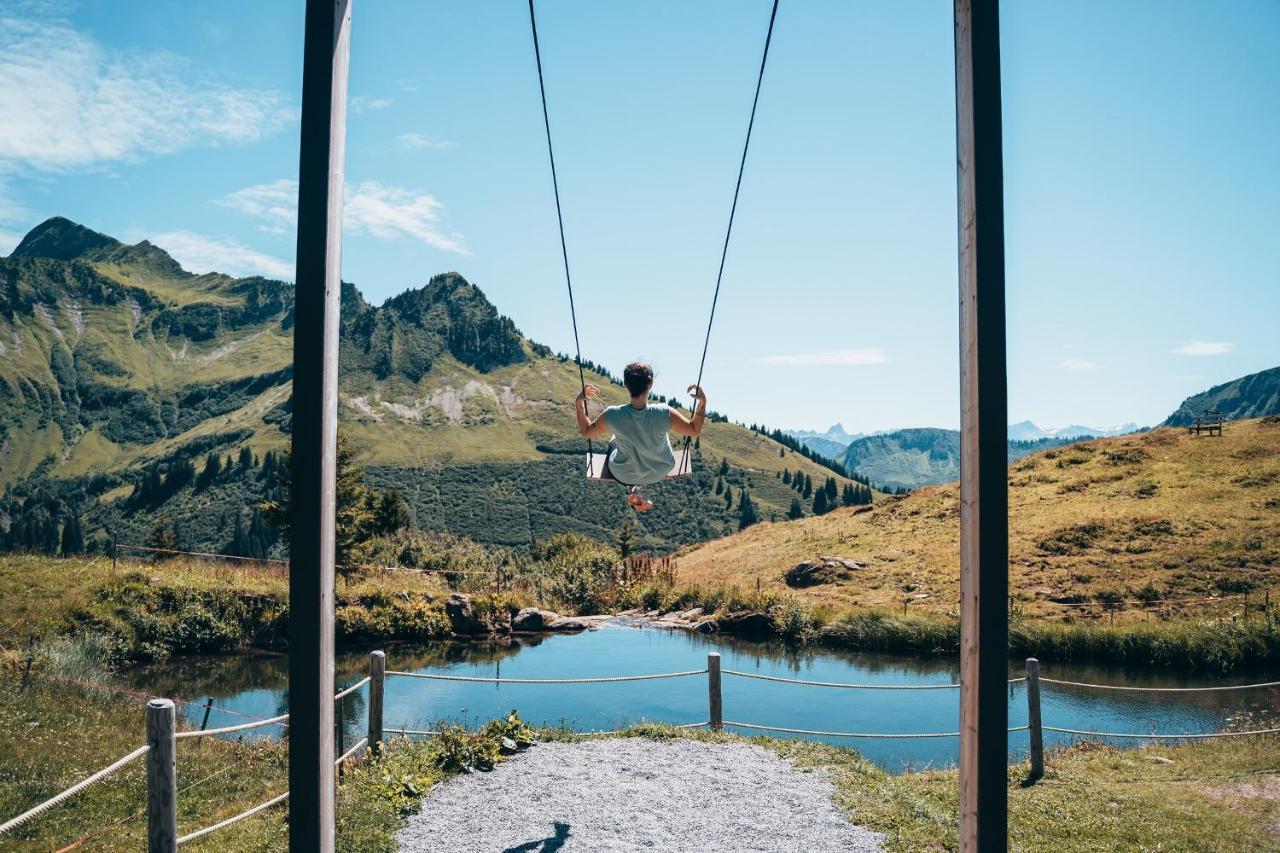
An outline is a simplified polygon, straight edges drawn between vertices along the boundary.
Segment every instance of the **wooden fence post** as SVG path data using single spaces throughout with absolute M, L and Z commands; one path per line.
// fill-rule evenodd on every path
M 383 720 L 385 669 L 385 652 L 378 650 L 370 653 L 369 667 L 370 685 L 368 708 L 368 748 L 372 754 L 377 755 L 383 740 Z
M 211 695 L 207 700 L 205 705 L 204 712 L 200 728 L 201 732 L 206 729 L 209 719 L 213 700 Z
M 176 724 L 174 703 L 167 699 L 150 699 L 146 707 L 146 736 L 149 749 L 147 756 L 147 783 L 148 853 L 175 853 L 177 848 L 176 777 Z
M 710 652 L 708 656 L 707 666 L 709 695 L 709 724 L 712 731 L 720 731 L 723 727 L 721 677 L 721 655 L 717 652 Z
M 1029 781 L 1034 781 L 1042 777 L 1044 772 L 1043 738 L 1039 673 L 1039 664 L 1036 658 L 1026 659 L 1028 717 L 1030 752 L 1030 772 Z

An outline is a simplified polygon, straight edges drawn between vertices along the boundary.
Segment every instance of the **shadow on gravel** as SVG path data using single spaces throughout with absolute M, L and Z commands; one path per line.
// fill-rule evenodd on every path
M 562 849 L 570 834 L 570 824 L 555 822 L 554 827 L 555 831 L 553 835 L 543 839 L 531 841 L 519 845 L 506 848 L 502 853 L 553 853 Z

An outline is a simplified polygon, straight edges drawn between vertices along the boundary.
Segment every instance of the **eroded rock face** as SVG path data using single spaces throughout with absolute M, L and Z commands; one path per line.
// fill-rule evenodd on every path
M 784 583 L 793 588 L 802 588 L 833 583 L 851 578 L 854 572 L 866 568 L 866 564 L 852 559 L 830 556 L 823 556 L 814 560 L 810 560 L 800 563 L 788 570 L 784 575 Z

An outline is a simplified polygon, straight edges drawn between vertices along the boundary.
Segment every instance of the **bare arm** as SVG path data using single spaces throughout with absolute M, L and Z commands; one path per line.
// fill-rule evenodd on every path
M 691 385 L 688 390 L 696 396 L 694 413 L 692 419 L 686 417 L 673 407 L 670 411 L 670 430 L 678 435 L 689 437 L 696 437 L 701 433 L 705 419 L 707 404 L 707 398 L 700 386 Z
M 587 384 L 576 400 L 575 407 L 578 428 L 582 436 L 589 439 L 605 437 L 609 433 L 609 429 L 603 414 L 595 419 L 591 419 L 587 411 L 587 401 L 589 397 L 599 397 L 600 391 L 596 386 Z

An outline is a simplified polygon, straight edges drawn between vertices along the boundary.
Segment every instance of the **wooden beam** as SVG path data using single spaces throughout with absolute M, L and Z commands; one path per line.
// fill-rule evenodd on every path
M 1001 97 L 998 0 L 954 0 L 959 244 L 961 428 L 961 581 L 960 846 L 962 851 L 1005 851 L 1007 819 L 1007 651 L 1008 631 L 1007 588 L 1007 402 Z
M 334 850 L 334 583 L 335 475 L 342 212 L 348 63 L 351 14 L 351 0 L 306 0 L 297 235 L 292 434 L 292 503 L 290 560 L 289 774 L 290 806 L 290 850 L 329 853 Z

